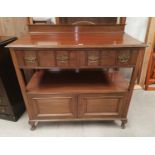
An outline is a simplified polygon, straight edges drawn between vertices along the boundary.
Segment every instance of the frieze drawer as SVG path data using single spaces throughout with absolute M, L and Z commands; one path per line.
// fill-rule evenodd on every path
M 25 68 L 35 68 L 39 67 L 48 68 L 52 67 L 65 68 L 90 68 L 94 68 L 108 66 L 134 66 L 136 63 L 137 57 L 139 52 L 133 49 L 105 49 L 103 50 L 90 50 L 83 51 L 62 51 L 64 50 L 58 51 L 41 51 L 43 50 L 35 51 L 16 51 L 16 54 L 19 66 Z

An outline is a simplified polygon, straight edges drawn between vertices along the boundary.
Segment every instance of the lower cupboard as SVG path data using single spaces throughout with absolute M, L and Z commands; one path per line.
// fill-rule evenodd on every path
M 114 118 L 121 118 L 125 102 L 124 100 L 125 100 L 126 93 L 107 93 L 103 94 L 64 94 L 51 95 L 39 94 L 40 95 L 29 94 L 28 97 L 32 111 L 34 121 L 35 120 L 45 120 L 54 119 L 52 120 L 59 119 L 74 119 L 72 120 L 81 119 L 79 120 L 86 119 L 103 119 L 109 118 L 107 119 Z

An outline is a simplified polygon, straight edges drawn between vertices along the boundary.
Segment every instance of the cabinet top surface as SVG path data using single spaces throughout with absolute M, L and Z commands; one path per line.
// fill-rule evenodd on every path
M 121 32 L 111 32 L 95 33 L 91 32 L 79 33 L 73 32 L 75 33 L 59 33 L 39 34 L 29 34 L 23 37 L 8 45 L 7 47 L 14 48 L 105 48 L 110 47 L 108 48 L 115 47 L 146 47 L 146 44 L 143 43 L 137 40 L 125 33 Z

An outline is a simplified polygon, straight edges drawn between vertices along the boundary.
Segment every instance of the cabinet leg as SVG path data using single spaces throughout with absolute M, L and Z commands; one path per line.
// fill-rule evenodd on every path
M 29 123 L 31 126 L 31 128 L 30 128 L 32 131 L 35 130 L 38 124 L 38 122 L 36 121 L 31 121 L 33 122 L 29 121 Z
M 123 129 L 127 128 L 126 127 L 127 120 L 121 120 L 122 124 L 121 122 L 121 128 Z

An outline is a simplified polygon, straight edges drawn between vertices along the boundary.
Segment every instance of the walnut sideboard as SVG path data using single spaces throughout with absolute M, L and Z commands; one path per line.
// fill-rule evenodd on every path
M 121 30 L 110 29 L 106 32 L 104 26 L 58 26 L 58 28 L 55 26 L 41 26 L 40 29 L 31 30 L 30 34 L 8 45 L 16 71 L 19 82 L 29 117 L 29 122 L 31 126 L 31 129 L 35 129 L 38 123 L 38 122 L 51 121 L 80 121 L 111 120 L 120 120 L 123 121 L 121 125 L 124 129 L 127 122 L 127 115 L 135 81 L 140 70 L 142 64 L 144 52 L 146 45 L 128 35 Z M 132 68 L 132 72 L 130 80 L 125 79 L 121 73 L 120 68 Z M 29 77 L 26 81 L 25 72 L 29 72 Z

